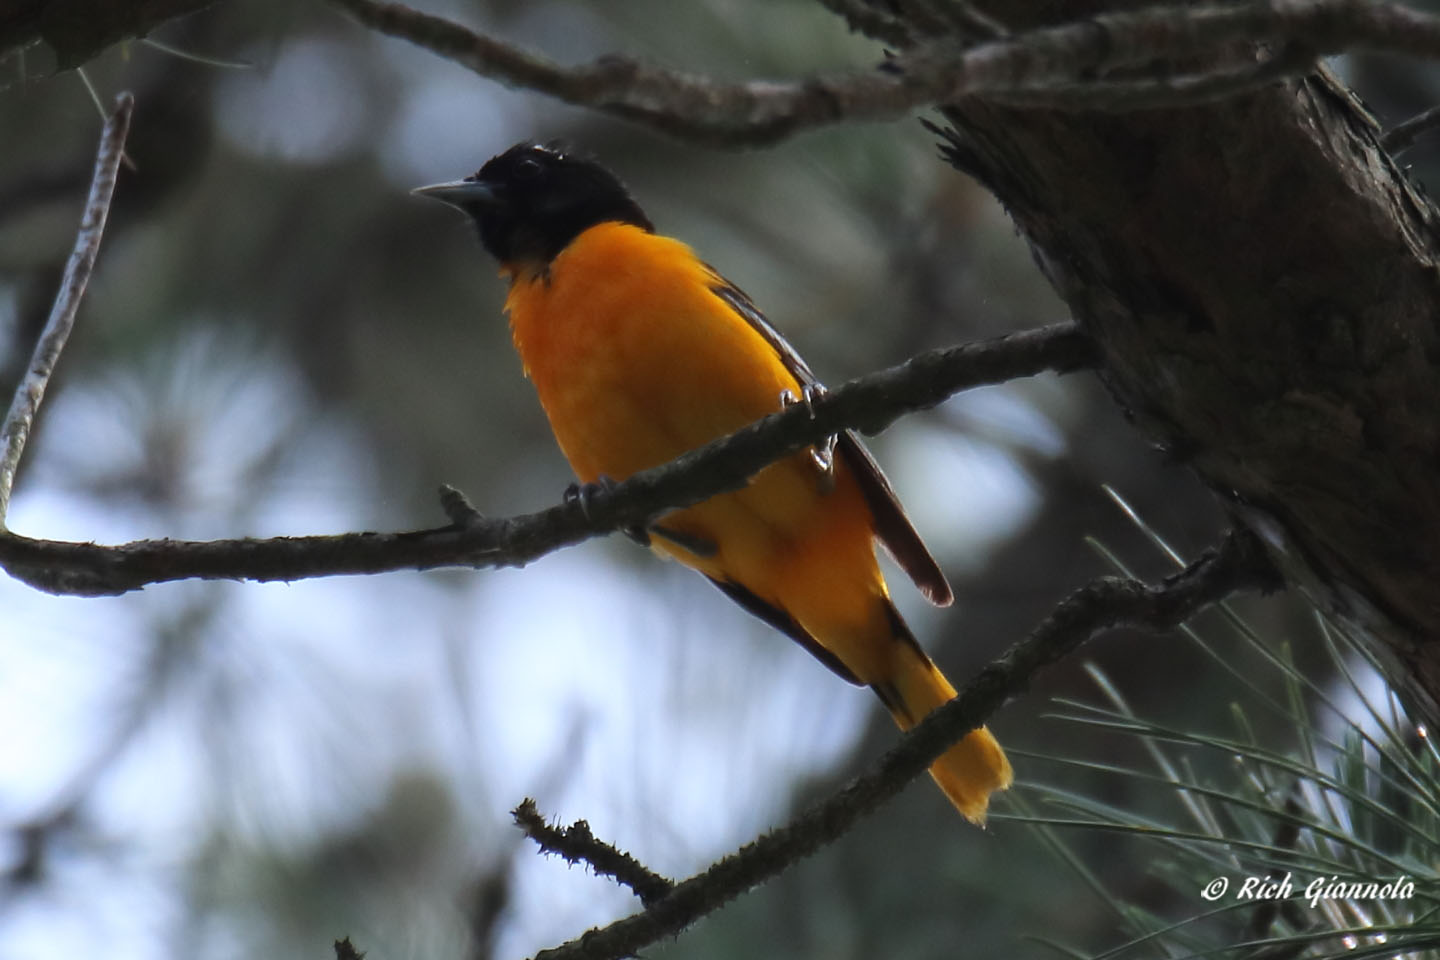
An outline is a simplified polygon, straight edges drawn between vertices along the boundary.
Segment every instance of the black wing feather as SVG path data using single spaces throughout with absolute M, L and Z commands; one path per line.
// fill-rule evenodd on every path
M 887 478 L 854 431 L 847 430 L 839 440 L 838 451 L 851 467 L 873 516 L 876 536 L 885 549 L 931 603 L 943 607 L 953 603 L 953 593 L 943 572 L 907 516 Z
M 847 430 L 838 439 L 838 450 L 855 476 L 874 519 L 876 537 L 929 601 L 939 606 L 948 606 L 953 600 L 953 594 L 945 576 L 905 513 L 890 483 L 854 431 Z M 711 289 L 766 340 L 789 371 L 803 386 L 820 383 L 806 363 L 771 324 L 742 290 L 715 273 L 716 285 Z
M 732 581 L 707 576 L 708 579 L 731 599 L 747 611 L 794 640 L 827 667 L 847 682 L 862 686 L 862 681 L 832 652 L 822 645 L 784 610 L 765 601 L 745 587 Z

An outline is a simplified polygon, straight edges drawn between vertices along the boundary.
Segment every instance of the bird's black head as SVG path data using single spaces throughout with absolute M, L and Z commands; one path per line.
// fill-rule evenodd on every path
M 460 181 L 418 188 L 413 192 L 441 200 L 467 212 L 477 224 L 483 246 L 503 264 L 546 264 L 580 233 L 596 224 L 612 221 L 633 224 L 651 232 L 654 228 L 619 179 L 595 161 L 553 147 L 523 142 L 492 158 L 475 174 Z

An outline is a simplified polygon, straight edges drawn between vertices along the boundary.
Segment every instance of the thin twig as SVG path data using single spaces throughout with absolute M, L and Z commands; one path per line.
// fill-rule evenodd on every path
M 1065 656 L 1101 630 L 1126 627 L 1158 632 L 1176 627 L 1206 607 L 1241 589 L 1272 589 L 1279 583 L 1260 542 L 1250 533 L 1232 532 L 1219 546 L 1181 572 L 1154 586 L 1135 580 L 1102 578 L 1071 594 L 1030 635 L 981 671 L 954 700 L 937 710 L 906 735 L 872 769 L 837 794 L 807 810 L 784 827 L 763 836 L 699 874 L 679 883 L 670 894 L 650 908 L 537 955 L 536 960 L 604 960 L 629 956 L 663 938 L 675 934 L 708 913 L 838 838 L 919 776 L 947 748 L 982 723 L 1008 699 L 1024 691 L 1038 671 Z
M 33 423 L 58 360 L 74 324 L 74 320 L 94 266 L 109 210 L 134 104 L 130 93 L 121 93 L 102 133 L 89 194 L 72 253 L 67 263 L 57 296 L 25 374 L 18 385 L 0 432 L 0 530 L 3 530 L 15 479 Z
M 1309 70 L 1310 57 L 1282 58 L 1257 71 L 1235 71 L 1233 48 L 1242 43 L 1306 50 L 1314 57 L 1356 50 L 1383 51 L 1440 59 L 1440 18 L 1396 3 L 1328 0 L 1312 3 L 1177 4 L 1112 13 L 1014 34 L 967 47 L 942 38 L 910 48 L 885 63 L 885 69 L 812 76 L 794 81 L 723 82 L 612 55 L 571 68 L 436 16 L 380 0 L 328 0 L 374 30 L 408 40 L 493 80 L 632 119 L 692 141 L 733 146 L 771 143 L 797 131 L 839 122 L 899 119 L 918 108 L 973 96 L 1059 109 L 1130 109 L 1185 105 Z M 857 18 L 856 5 L 846 0 L 825 0 L 855 25 L 897 42 L 906 36 L 905 24 L 896 17 Z M 1134 72 L 1117 88 L 1110 72 L 1124 68 Z
M 1409 149 L 1422 136 L 1440 127 L 1440 104 L 1398 124 L 1383 134 L 1380 140 L 1381 146 L 1392 155 L 1397 155 Z
M 597 874 L 611 876 L 634 891 L 644 906 L 649 907 L 669 894 L 674 888 L 674 882 L 651 871 L 632 856 L 595 837 L 586 821 L 578 821 L 566 828 L 559 828 L 548 823 L 540 813 L 534 799 L 527 798 L 511 812 L 518 826 L 547 853 L 556 854 L 570 863 L 587 862 Z
M 1053 371 L 1063 373 L 1095 366 L 1094 345 L 1072 323 L 1052 326 L 921 354 L 903 364 L 855 380 L 806 404 L 797 404 L 664 465 L 643 472 L 609 488 L 538 513 L 490 520 L 466 510 L 452 511 L 464 521 L 443 529 L 394 533 L 356 533 L 331 536 L 203 541 L 144 540 L 116 546 L 31 539 L 0 529 L 0 567 L 26 583 L 54 594 L 113 595 L 154 583 L 190 578 L 270 581 L 451 566 L 488 567 L 522 565 L 556 549 L 624 527 L 642 525 L 668 509 L 692 505 L 726 490 L 736 489 L 766 465 L 849 427 L 875 434 L 906 413 L 931 407 L 963 389 Z

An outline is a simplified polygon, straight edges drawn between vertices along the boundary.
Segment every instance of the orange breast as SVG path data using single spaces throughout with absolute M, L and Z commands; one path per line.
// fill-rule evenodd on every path
M 767 341 L 711 289 L 722 282 L 683 244 L 628 225 L 608 223 L 587 229 L 551 262 L 547 274 L 516 275 L 506 304 L 516 345 L 562 450 L 582 482 L 604 475 L 617 480 L 662 463 L 781 408 L 782 390 L 798 395 L 801 387 Z M 767 468 L 745 489 L 665 517 L 664 524 L 717 544 L 714 556 L 699 557 L 656 537 L 656 548 L 710 575 L 740 582 L 762 597 L 786 608 L 824 606 L 819 594 L 848 593 L 867 610 L 884 587 L 874 560 L 870 516 L 857 487 L 841 463 L 833 490 L 826 490 L 811 459 L 803 453 Z
M 604 474 L 616 479 L 658 464 L 779 408 L 781 390 L 798 392 L 799 386 L 760 336 L 709 289 L 718 282 L 683 243 L 610 222 L 588 229 L 552 262 L 548 274 L 516 279 L 507 302 L 515 343 L 562 448 L 582 481 Z

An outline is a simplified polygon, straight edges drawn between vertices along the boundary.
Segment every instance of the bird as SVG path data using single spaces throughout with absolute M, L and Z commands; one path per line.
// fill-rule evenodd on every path
M 747 296 L 681 241 L 659 233 L 621 180 L 597 160 L 559 145 L 524 141 L 495 156 L 465 179 L 416 188 L 413 193 L 447 203 L 469 215 L 509 287 L 504 306 L 517 352 L 582 493 L 659 465 L 796 402 L 809 403 L 824 390 L 812 371 Z M 892 601 L 874 549 L 882 545 L 930 602 L 944 606 L 954 599 L 949 583 L 903 510 L 891 485 L 853 430 L 769 465 L 739 489 L 664 515 L 630 534 L 660 554 L 695 569 L 746 610 L 797 642 L 843 680 L 872 688 L 902 730 L 912 728 L 956 692 L 920 645 Z M 982 826 L 991 794 L 1011 785 L 1012 769 L 999 743 L 983 725 L 946 750 L 929 771 L 962 816 Z

